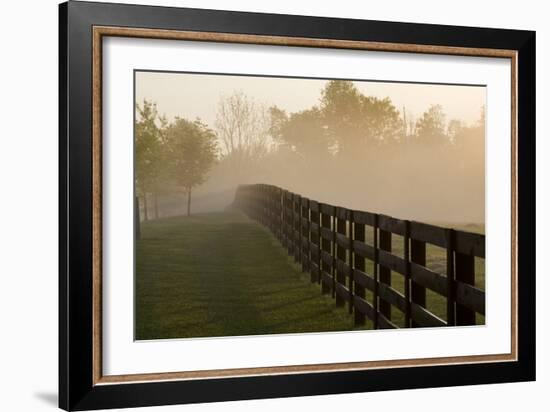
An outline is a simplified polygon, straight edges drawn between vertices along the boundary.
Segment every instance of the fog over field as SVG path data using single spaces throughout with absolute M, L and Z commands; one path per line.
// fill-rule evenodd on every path
M 231 204 L 237 185 L 249 183 L 270 183 L 317 200 L 341 206 L 427 222 L 471 223 L 485 224 L 485 88 L 480 86 L 411 84 L 382 82 L 284 78 L 173 73 L 137 72 L 135 80 L 136 94 L 136 186 L 143 218 L 150 218 L 187 213 L 188 197 L 192 194 L 189 210 L 194 213 L 222 210 Z M 205 143 L 188 164 L 178 163 L 177 152 L 189 147 L 177 140 L 186 133 Z M 200 161 L 205 165 L 199 178 Z

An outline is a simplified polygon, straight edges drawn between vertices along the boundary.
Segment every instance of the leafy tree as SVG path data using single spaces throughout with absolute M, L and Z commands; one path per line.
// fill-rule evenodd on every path
M 174 121 L 166 127 L 165 134 L 168 156 L 170 164 L 170 168 L 178 185 L 183 188 L 187 196 L 187 215 L 191 215 L 191 197 L 193 188 L 203 183 L 206 179 L 207 174 L 214 164 L 217 158 L 217 145 L 216 136 L 212 130 L 199 120 L 191 121 L 177 117 Z
M 399 112 L 388 97 L 382 99 L 370 96 L 362 96 L 362 114 L 365 119 L 365 124 L 367 136 L 367 140 L 371 143 L 392 143 L 401 138 L 404 132 L 405 123 L 401 118 Z
M 364 154 L 365 150 L 372 149 L 378 145 L 397 141 L 404 133 L 404 124 L 399 112 L 389 98 L 380 99 L 376 97 L 363 95 L 351 81 L 334 80 L 327 83 L 321 94 L 321 109 L 325 122 L 326 131 L 334 141 L 338 154 L 343 155 Z
M 161 174 L 162 157 L 161 140 L 161 129 L 157 123 L 159 122 L 159 117 L 156 104 L 145 99 L 142 105 L 136 104 L 137 118 L 135 126 L 135 141 L 136 149 L 135 153 L 136 187 L 138 194 L 142 196 L 143 200 L 144 219 L 148 221 L 148 208 L 147 195 L 152 192 L 156 192 L 156 187 Z
M 441 144 L 447 141 L 446 130 L 446 123 L 444 111 L 441 105 L 432 105 L 422 116 L 416 123 L 416 135 L 420 142 L 427 144 Z
M 271 120 L 270 132 L 274 140 L 280 144 L 299 154 L 303 159 L 317 158 L 328 155 L 331 148 L 331 140 L 326 129 L 322 113 L 318 107 L 314 106 L 312 108 L 288 115 L 282 110 L 275 107 L 270 108 Z
M 269 126 L 268 131 L 271 137 L 277 142 L 285 144 L 284 132 L 284 128 L 289 119 L 289 116 L 286 111 L 276 106 L 272 106 L 268 109 L 269 117 Z
M 349 81 L 334 80 L 328 82 L 321 93 L 320 105 L 323 116 L 326 123 L 326 130 L 328 134 L 334 141 L 337 145 L 337 150 L 339 154 L 353 151 L 353 146 L 365 136 L 365 131 L 361 123 L 362 117 L 361 109 L 362 103 L 362 96 L 353 83 Z

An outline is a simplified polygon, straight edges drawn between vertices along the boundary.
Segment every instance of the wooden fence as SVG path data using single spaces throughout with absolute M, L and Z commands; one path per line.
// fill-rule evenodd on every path
M 356 325 L 364 325 L 367 317 L 371 320 L 375 329 L 397 328 L 396 322 L 392 322 L 391 308 L 395 307 L 404 314 L 404 320 L 399 327 L 426 327 L 462 325 L 475 325 L 477 313 L 485 315 L 485 291 L 475 287 L 475 258 L 485 258 L 485 236 L 363 211 L 352 210 L 318 202 L 271 185 L 256 184 L 240 186 L 237 191 L 234 204 L 252 218 L 267 227 L 301 266 L 303 272 L 311 273 L 311 281 L 320 284 L 321 292 L 333 295 L 337 306 L 346 306 Z M 443 248 L 446 252 L 446 273 L 442 274 L 428 268 L 426 264 L 426 244 Z M 426 288 L 442 296 L 446 302 L 446 320 L 426 308 Z M 392 286 L 392 271 L 403 276 L 404 294 Z M 402 251 L 399 255 L 392 253 L 392 247 L 398 239 L 402 244 Z

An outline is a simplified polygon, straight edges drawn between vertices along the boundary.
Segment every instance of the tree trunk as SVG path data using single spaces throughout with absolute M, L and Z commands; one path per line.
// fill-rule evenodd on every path
M 191 188 L 189 188 L 187 194 L 187 216 L 190 216 L 191 212 Z
M 155 192 L 153 193 L 154 207 L 154 215 L 155 219 L 157 219 L 159 218 L 158 201 L 158 196 L 157 192 Z
M 148 221 L 148 216 L 147 201 L 147 197 L 146 193 L 144 193 L 143 198 L 144 216 L 144 221 Z

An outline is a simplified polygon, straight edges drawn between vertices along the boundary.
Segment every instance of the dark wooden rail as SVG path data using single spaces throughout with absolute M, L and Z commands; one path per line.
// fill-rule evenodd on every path
M 485 236 L 413 221 L 403 220 L 380 214 L 348 209 L 318 202 L 271 185 L 257 184 L 238 186 L 234 204 L 252 218 L 269 228 L 304 272 L 310 273 L 311 281 L 319 284 L 323 294 L 329 294 L 335 299 L 336 305 L 344 307 L 353 315 L 355 324 L 359 326 L 365 324 L 367 318 L 371 320 L 375 329 L 398 328 L 392 320 L 392 306 L 404 314 L 404 327 L 428 327 L 476 324 L 476 313 L 485 315 L 485 291 L 475 287 L 475 257 L 485 259 Z M 437 273 L 426 266 L 426 244 L 437 246 L 446 250 L 446 274 Z M 426 288 L 446 299 L 446 316 L 444 320 L 428 310 L 426 302 Z M 402 275 L 404 284 L 404 294 L 392 287 L 392 272 Z M 392 251 L 392 235 L 403 241 L 403 251 L 399 256 Z M 366 233 L 372 234 L 367 241 Z

